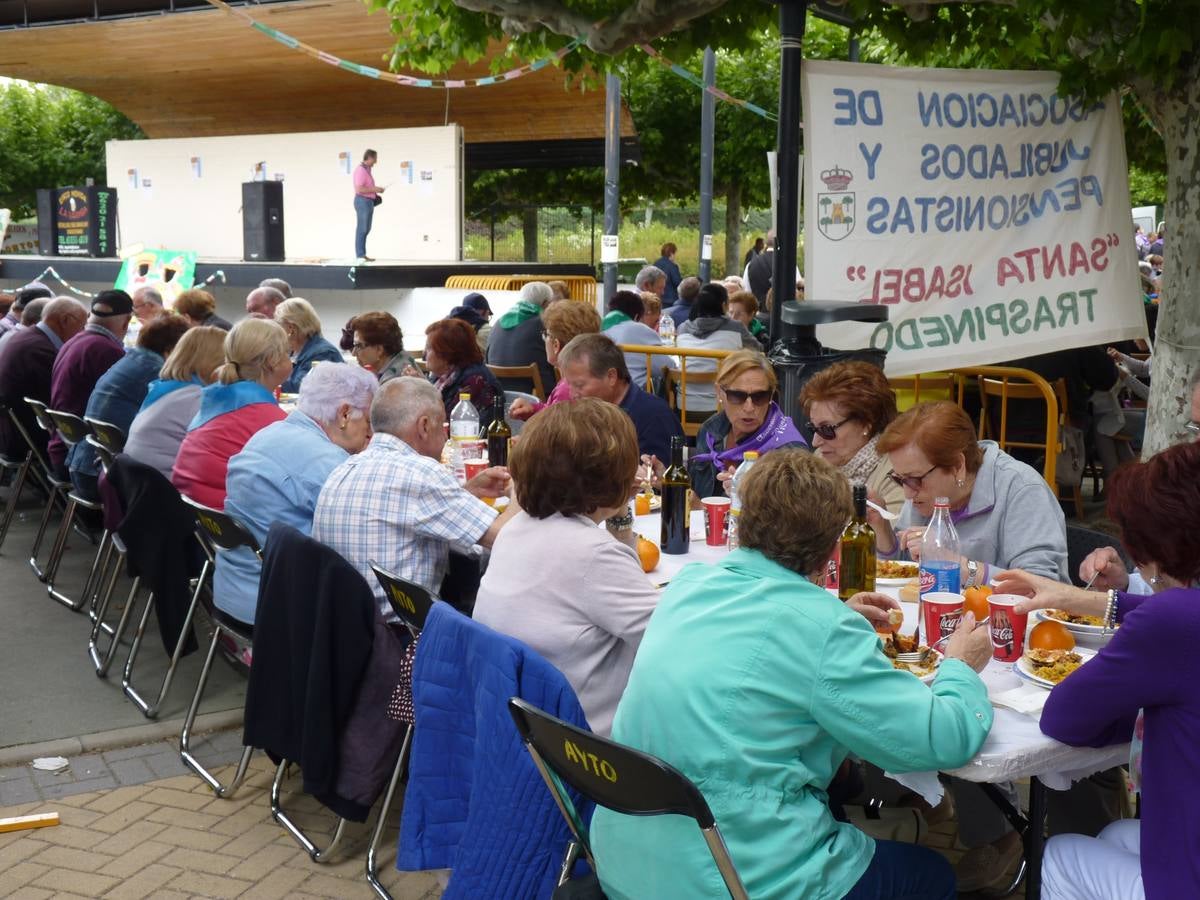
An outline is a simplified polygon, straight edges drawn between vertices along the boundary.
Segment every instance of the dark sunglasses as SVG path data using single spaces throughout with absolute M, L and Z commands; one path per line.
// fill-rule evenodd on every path
M 727 403 L 732 406 L 737 407 L 743 406 L 748 399 L 756 407 L 766 406 L 770 401 L 774 392 L 770 390 L 761 390 L 751 392 L 722 388 L 723 393 Z
M 810 421 L 806 425 L 816 434 L 829 441 L 835 440 L 837 436 L 837 429 L 852 419 L 852 417 L 848 417 L 837 423 L 833 424 L 816 424 Z
M 924 479 L 939 466 L 934 465 L 926 472 L 918 476 L 902 476 L 898 474 L 893 470 L 888 473 L 888 478 L 898 485 L 914 491 L 919 491 L 923 484 Z

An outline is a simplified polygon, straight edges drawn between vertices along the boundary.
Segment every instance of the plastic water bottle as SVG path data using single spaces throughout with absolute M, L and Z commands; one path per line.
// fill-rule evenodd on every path
M 461 482 L 465 482 L 465 470 L 463 448 L 464 442 L 481 440 L 481 421 L 478 411 L 471 402 L 469 393 L 463 391 L 459 396 L 459 401 L 452 410 L 450 418 L 450 436 L 453 443 L 453 452 L 452 459 L 455 476 Z
M 960 541 L 950 516 L 948 497 L 936 497 L 934 515 L 923 534 L 919 566 L 919 583 L 921 596 L 932 592 L 960 593 Z
M 676 336 L 675 323 L 673 318 L 667 310 L 663 310 L 658 325 L 658 332 L 661 339 L 664 344 L 674 345 Z
M 744 455 L 743 461 L 736 469 L 730 484 L 730 516 L 728 528 L 728 545 L 731 550 L 740 546 L 739 531 L 738 533 L 741 509 L 740 488 L 746 475 L 758 459 L 760 455 L 755 451 L 747 451 Z

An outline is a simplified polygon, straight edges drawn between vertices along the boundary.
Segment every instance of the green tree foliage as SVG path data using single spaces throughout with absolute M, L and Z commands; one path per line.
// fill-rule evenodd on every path
M 685 58 L 709 45 L 732 50 L 752 49 L 759 33 L 776 19 L 775 8 L 758 0 L 529 0 L 365 0 L 370 8 L 387 11 L 397 40 L 391 56 L 392 67 L 411 67 L 429 73 L 443 73 L 459 61 L 477 62 L 497 47 L 495 41 L 506 41 L 502 50 L 491 62 L 495 72 L 521 62 L 547 57 L 576 37 L 587 42 L 581 50 L 568 56 L 563 65 L 570 71 L 583 74 L 609 70 L 621 52 L 638 43 L 652 41 L 671 57 Z
M 622 93 L 638 133 L 642 157 L 640 165 L 624 167 L 621 174 L 621 199 L 624 210 L 643 204 L 696 203 L 698 191 L 702 91 L 693 84 L 637 51 L 632 51 L 616 68 L 622 79 Z M 724 198 L 727 265 L 740 258 L 740 223 L 743 208 L 767 208 L 770 198 L 766 153 L 776 147 L 776 123 L 731 103 L 715 102 L 714 197 Z M 493 204 L 576 204 L 600 206 L 603 195 L 603 171 L 597 167 L 562 171 L 508 170 L 470 173 L 468 207 L 475 212 Z M 779 39 L 770 31 L 758 32 L 749 50 L 717 50 L 716 86 L 731 95 L 771 111 L 776 109 L 779 74 Z M 848 52 L 848 33 L 844 28 L 810 17 L 806 40 L 807 54 L 815 58 L 845 59 Z M 674 61 L 698 76 L 703 70 L 703 50 Z
M 105 144 L 106 140 L 139 138 L 144 136 L 138 127 L 108 104 L 94 97 L 62 88 L 12 82 L 0 87 L 0 190 L 0 207 L 8 207 L 18 219 L 33 215 L 36 209 L 36 189 L 79 183 L 90 177 L 103 184 L 105 180 Z

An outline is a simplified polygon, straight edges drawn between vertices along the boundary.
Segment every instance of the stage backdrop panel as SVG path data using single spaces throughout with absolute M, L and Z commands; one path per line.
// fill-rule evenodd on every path
M 387 186 L 383 204 L 376 207 L 367 249 L 373 258 L 412 261 L 451 261 L 461 258 L 463 207 L 462 129 L 456 125 L 439 127 L 345 131 L 107 142 L 106 149 L 108 184 L 118 190 L 120 199 L 120 239 L 123 246 L 186 247 L 207 258 L 243 258 L 241 184 L 263 176 L 267 180 L 283 179 L 285 251 L 288 260 L 353 258 L 355 225 L 352 174 L 366 148 L 376 149 L 380 158 L 373 171 L 377 184 Z
M 844 63 L 804 61 L 806 297 L 889 305 L 888 323 L 821 326 L 817 334 L 827 346 L 848 349 L 869 346 L 887 350 L 887 372 L 900 375 L 995 362 L 1146 335 L 1129 211 L 1128 177 L 1119 97 L 1114 93 L 1093 104 L 1057 94 L 1059 77 L 1056 73 L 918 69 Z

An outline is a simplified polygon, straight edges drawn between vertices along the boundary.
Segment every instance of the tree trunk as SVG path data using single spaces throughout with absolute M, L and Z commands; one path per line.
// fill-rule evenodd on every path
M 1193 64 L 1190 72 L 1180 75 L 1171 97 L 1149 88 L 1137 90 L 1164 138 L 1168 170 L 1167 194 L 1164 217 L 1167 229 L 1162 291 L 1153 354 L 1153 367 L 1143 459 L 1167 447 L 1191 439 L 1185 427 L 1190 418 L 1190 379 L 1200 368 L 1200 266 L 1200 144 L 1200 64 Z
M 739 182 L 733 181 L 726 190 L 725 239 L 725 275 L 742 274 L 743 268 L 741 264 L 740 244 L 742 195 L 742 188 Z
M 525 262 L 538 262 L 538 208 L 524 208 L 522 212 L 523 258 Z

